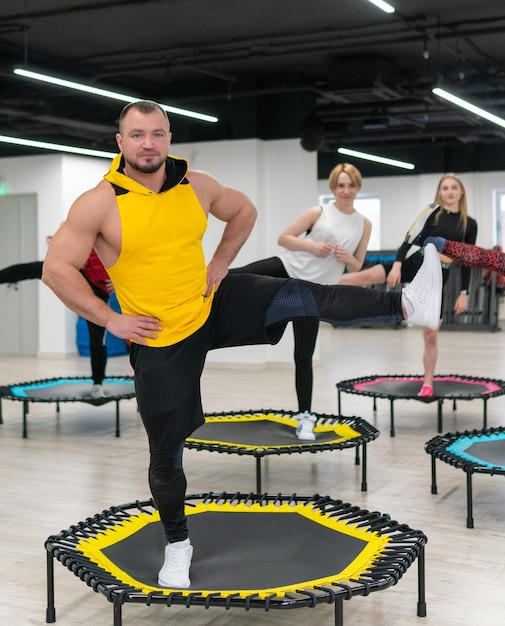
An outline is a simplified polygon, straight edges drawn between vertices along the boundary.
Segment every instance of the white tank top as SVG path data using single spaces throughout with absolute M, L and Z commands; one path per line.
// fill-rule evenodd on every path
M 363 235 L 364 223 L 364 217 L 356 211 L 351 214 L 344 214 L 336 207 L 333 201 L 322 206 L 322 213 L 309 234 L 300 235 L 301 238 L 319 242 L 325 241 L 329 243 L 337 244 L 347 248 L 353 255 Z M 345 270 L 345 264 L 337 260 L 334 254 L 324 257 L 317 257 L 313 253 L 305 251 L 293 251 L 285 249 L 277 256 L 282 260 L 288 276 L 321 284 L 336 284 Z

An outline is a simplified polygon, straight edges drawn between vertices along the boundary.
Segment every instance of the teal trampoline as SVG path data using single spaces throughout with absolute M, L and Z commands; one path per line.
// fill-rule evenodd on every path
M 115 431 L 116 437 L 120 437 L 120 412 L 119 403 L 123 400 L 131 399 L 135 397 L 134 381 L 132 376 L 121 376 L 117 377 L 106 377 L 102 384 L 107 397 L 93 399 L 90 394 L 93 381 L 90 377 L 76 377 L 54 378 L 24 382 L 0 387 L 0 424 L 3 423 L 2 410 L 2 400 L 5 399 L 23 402 L 22 433 L 23 439 L 28 436 L 27 418 L 30 403 L 55 403 L 57 413 L 59 413 L 61 403 L 80 402 L 96 406 L 100 406 L 111 402 L 115 403 Z
M 474 528 L 473 509 L 472 474 L 483 474 L 491 476 L 505 475 L 505 427 L 478 430 L 450 433 L 435 437 L 425 444 L 425 449 L 432 459 L 432 470 L 431 493 L 437 495 L 436 464 L 437 459 L 465 472 L 466 476 L 467 506 L 467 528 Z

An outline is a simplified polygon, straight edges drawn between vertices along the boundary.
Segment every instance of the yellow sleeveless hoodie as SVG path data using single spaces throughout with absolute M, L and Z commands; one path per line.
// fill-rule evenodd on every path
M 186 178 L 188 164 L 185 159 L 169 156 L 166 161 L 167 179 L 162 189 L 156 193 L 123 174 L 124 158 L 119 154 L 113 159 L 109 172 L 103 177 L 114 186 L 122 231 L 122 245 L 120 254 L 115 264 L 106 269 L 114 285 L 122 313 L 126 314 L 152 316 L 159 319 L 162 327 L 157 339 L 147 339 L 148 345 L 154 347 L 162 347 L 175 344 L 191 335 L 205 323 L 209 315 L 213 297 L 204 297 L 206 286 L 206 267 L 202 244 L 202 239 L 207 227 L 207 217 L 194 191 Z

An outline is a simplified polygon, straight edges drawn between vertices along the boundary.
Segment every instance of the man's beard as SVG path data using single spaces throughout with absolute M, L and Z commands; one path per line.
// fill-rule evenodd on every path
M 125 162 L 133 169 L 141 173 L 145 174 L 149 174 L 157 172 L 161 168 L 165 162 L 165 158 L 160 158 L 160 160 L 155 162 L 149 163 L 144 164 L 146 165 L 142 165 L 137 161 L 129 160 L 125 158 Z

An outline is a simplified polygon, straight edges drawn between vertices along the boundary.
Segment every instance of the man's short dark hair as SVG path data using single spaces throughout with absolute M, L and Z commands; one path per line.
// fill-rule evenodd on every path
M 153 101 L 149 100 L 140 100 L 128 104 L 123 108 L 119 116 L 119 131 L 121 134 L 124 119 L 130 110 L 134 109 L 144 114 L 148 114 L 156 111 L 160 111 L 165 117 L 169 126 L 169 119 L 167 114 L 165 110 L 157 103 Z

